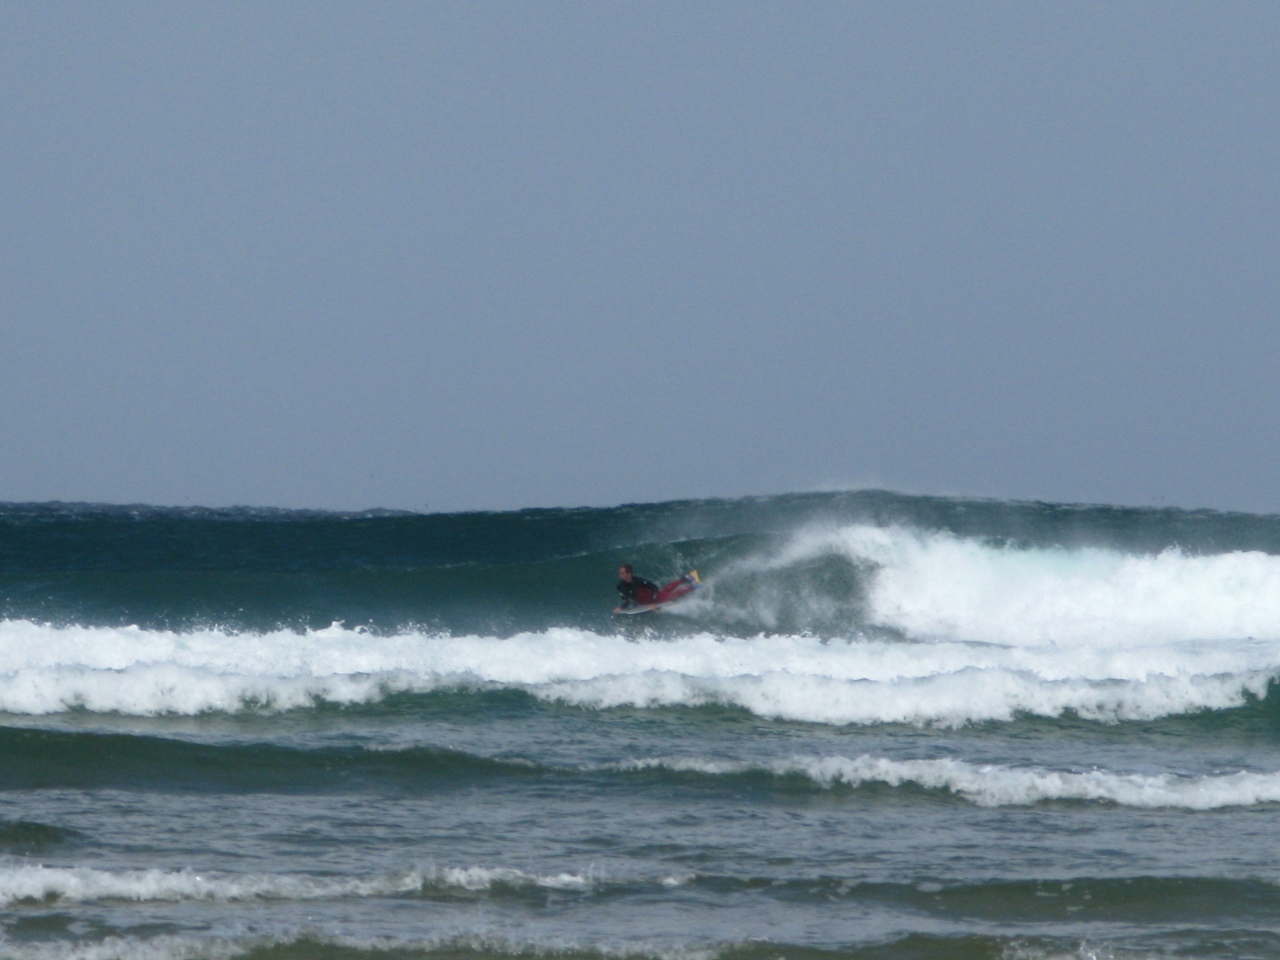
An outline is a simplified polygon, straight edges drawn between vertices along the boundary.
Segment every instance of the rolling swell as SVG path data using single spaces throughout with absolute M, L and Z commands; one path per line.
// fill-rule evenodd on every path
M 555 945 L 497 934 L 440 934 L 430 939 L 364 938 L 306 930 L 295 935 L 243 936 L 216 945 L 194 940 L 179 930 L 141 940 L 130 930 L 102 929 L 103 941 L 93 957 L 160 956 L 212 956 L 276 958 L 556 958 L 731 958 L 737 960 L 872 958 L 912 960 L 919 958 L 1095 957 L 1098 951 L 1071 932 L 1083 928 L 1105 936 L 1113 949 L 1146 953 L 1170 934 L 1192 955 L 1232 955 L 1232 946 L 1247 955 L 1269 955 L 1273 940 L 1265 931 L 1277 906 L 1276 885 L 1261 881 L 1206 878 L 1083 877 L 1065 881 L 1000 880 L 965 885 L 866 883 L 834 877 L 775 877 L 693 876 L 674 883 L 570 875 L 540 876 L 502 868 L 435 868 L 340 880 L 320 876 L 236 877 L 160 871 L 114 873 L 21 868 L 0 874 L 1 903 L 20 908 L 134 900 L 144 904 L 387 900 L 513 902 L 535 911 L 554 897 L 587 904 L 695 896 L 727 901 L 756 899 L 799 910 L 873 911 L 898 918 L 886 932 L 838 946 L 755 938 L 678 947 L 639 943 L 595 945 L 590 937 Z M 934 926 L 934 932 L 902 934 L 903 924 L 923 922 Z M 8 945 L 7 956 L 25 957 L 21 942 Z M 19 917 L 3 922 L 11 930 L 24 926 Z M 1264 930 L 1248 934 L 1249 925 L 1261 925 Z
M 881 802 L 891 793 L 929 795 L 984 807 L 1018 807 L 1054 802 L 1099 803 L 1143 809 L 1208 810 L 1280 803 L 1280 774 L 1241 770 L 1203 775 L 1062 769 L 964 761 L 951 758 L 903 759 L 879 755 L 790 755 L 773 759 L 729 760 L 711 757 L 642 758 L 611 763 L 566 765 L 515 757 L 492 757 L 436 747 L 288 746 L 265 743 L 199 743 L 144 735 L 0 728 L 0 790 L 79 789 L 109 788 L 161 792 L 308 794 L 338 792 L 392 795 L 533 784 L 580 792 L 624 783 L 668 797 L 673 791 L 692 798 L 701 793 L 780 797 L 835 791 L 859 796 L 859 802 Z M 37 823 L 0 824 L 0 846 L 40 847 L 67 838 Z
M 26 855 L 42 853 L 77 839 L 81 836 L 77 831 L 32 821 L 0 819 L 0 853 Z
M 67 732 L 0 727 L 0 790 L 125 788 L 155 791 L 241 792 L 273 792 L 278 793 L 399 791 L 460 788 L 501 779 L 525 779 L 549 772 L 530 763 L 489 759 L 451 750 L 425 747 L 383 752 L 359 747 L 297 748 L 268 743 L 240 744 L 204 744 L 159 737 L 93 732 Z
M 1266 917 L 1280 908 L 1280 889 L 1274 881 L 1190 876 L 1173 878 L 1143 876 L 1077 877 L 1066 880 L 999 879 L 969 884 L 871 882 L 836 876 L 694 874 L 642 877 L 613 876 L 600 872 L 532 873 L 508 867 L 419 867 L 382 874 L 337 878 L 320 874 L 259 875 L 199 874 L 185 870 L 116 871 L 0 864 L 0 906 L 114 899 L 147 902 L 357 899 L 394 897 L 442 901 L 500 900 L 545 903 L 549 892 L 604 901 L 695 895 L 721 901 L 746 897 L 797 905 L 866 904 L 940 918 L 1003 921 L 1016 916 L 1024 924 L 1089 921 L 1132 923 L 1202 922 L 1207 918 L 1234 920 Z

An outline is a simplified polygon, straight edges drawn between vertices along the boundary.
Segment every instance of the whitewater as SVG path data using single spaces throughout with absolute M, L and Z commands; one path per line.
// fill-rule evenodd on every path
M 775 635 L 744 639 L 701 634 L 649 644 L 567 628 L 505 638 L 409 634 L 386 639 L 336 627 L 314 632 L 160 634 L 133 629 L 51 628 L 26 622 L 0 625 L 0 653 L 8 668 L 0 677 L 0 710 L 14 714 L 51 714 L 73 709 L 143 715 L 302 709 L 320 703 L 371 703 L 392 694 L 457 689 L 510 688 L 551 700 L 592 707 L 733 705 L 770 718 L 834 724 L 915 723 L 959 724 L 972 721 L 1013 719 L 1019 712 L 1055 717 L 1069 711 L 1097 720 L 1148 719 L 1202 710 L 1235 707 L 1260 697 L 1280 672 L 1280 641 L 1207 642 L 1185 641 L 1127 649 L 1023 648 L 944 641 L 920 646 Z
M 862 492 L 498 514 L 339 514 L 21 504 L 0 507 L 0 957 L 314 957 L 841 957 L 1280 956 L 1280 877 L 1272 853 L 1280 817 L 1280 517 L 933 498 Z M 659 614 L 613 619 L 613 573 L 622 561 L 657 580 L 697 566 L 706 585 L 694 598 Z

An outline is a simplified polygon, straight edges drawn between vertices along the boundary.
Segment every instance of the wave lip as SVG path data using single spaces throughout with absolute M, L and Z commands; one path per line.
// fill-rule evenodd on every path
M 1280 802 L 1280 773 L 1241 772 L 1214 776 L 1143 775 L 1096 770 L 1080 772 L 974 763 L 951 759 L 896 760 L 868 755 L 856 757 L 796 757 L 765 763 L 755 763 L 688 758 L 654 758 L 614 764 L 613 769 L 628 771 L 656 769 L 717 776 L 763 773 L 779 777 L 799 775 L 823 787 L 883 784 L 891 787 L 912 786 L 949 792 L 982 807 L 1024 806 L 1053 801 L 1093 801 L 1145 809 L 1168 808 L 1200 811 Z

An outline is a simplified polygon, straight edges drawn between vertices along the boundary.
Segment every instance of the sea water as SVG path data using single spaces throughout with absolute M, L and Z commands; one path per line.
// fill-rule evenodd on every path
M 7 504 L 0 519 L 0 956 L 112 958 L 810 958 L 1280 957 L 1280 517 L 911 497 L 876 491 L 585 509 L 442 515 Z M 619 562 L 656 581 L 698 568 L 706 585 L 694 598 L 660 614 L 611 618 Z

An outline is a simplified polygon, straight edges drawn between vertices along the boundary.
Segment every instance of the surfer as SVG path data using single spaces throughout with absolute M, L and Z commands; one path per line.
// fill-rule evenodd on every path
M 619 567 L 619 581 L 617 585 L 617 589 L 622 598 L 618 611 L 624 610 L 636 606 L 651 606 L 657 602 L 658 588 L 656 584 L 634 574 L 631 564 L 625 563 Z

